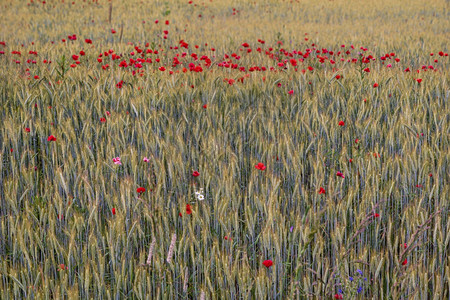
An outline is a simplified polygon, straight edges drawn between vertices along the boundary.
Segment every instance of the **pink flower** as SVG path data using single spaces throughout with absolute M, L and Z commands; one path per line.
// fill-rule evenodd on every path
M 118 165 L 122 165 L 121 160 L 120 162 L 120 157 L 117 157 L 113 158 L 113 160 L 114 164 Z
M 149 158 L 145 157 L 143 159 L 144 162 L 148 162 L 151 160 Z

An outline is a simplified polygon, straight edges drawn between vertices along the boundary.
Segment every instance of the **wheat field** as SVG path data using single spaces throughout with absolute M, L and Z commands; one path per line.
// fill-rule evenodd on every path
M 450 299 L 450 281 L 449 62 L 450 14 L 447 0 L 411 1 L 308 0 L 294 1 L 260 0 L 73 1 L 0 0 L 0 299 Z

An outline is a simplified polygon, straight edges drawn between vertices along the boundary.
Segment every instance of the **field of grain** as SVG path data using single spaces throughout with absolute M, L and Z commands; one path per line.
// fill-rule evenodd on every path
M 268 0 L 67 1 L 0 0 L 0 299 L 450 299 L 450 152 L 449 65 L 450 15 L 448 1 Z

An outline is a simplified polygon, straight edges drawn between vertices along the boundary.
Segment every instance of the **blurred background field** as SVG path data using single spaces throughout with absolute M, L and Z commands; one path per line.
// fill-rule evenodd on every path
M 449 143 L 449 7 L 446 1 L 203 1 L 1 1 L 0 8 L 0 299 L 307 299 L 446 299 L 450 298 Z

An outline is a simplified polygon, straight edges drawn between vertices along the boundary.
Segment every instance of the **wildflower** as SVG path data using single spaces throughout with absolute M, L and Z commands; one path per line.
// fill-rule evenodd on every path
M 405 259 L 402 263 L 403 266 L 407 265 L 408 262 L 406 258 Z
M 374 213 L 374 217 L 377 218 L 380 216 L 378 213 Z
M 204 200 L 204 195 L 201 193 L 203 193 L 203 189 L 201 187 L 200 191 L 195 192 L 197 199 L 200 201 Z
M 145 157 L 143 159 L 144 162 L 148 162 L 151 160 L 149 158 Z
M 350 276 L 349 278 L 350 282 L 353 282 L 354 278 Z
M 273 264 L 272 260 L 265 260 L 264 262 L 263 260 L 263 265 L 268 268 L 270 268 Z
M 47 141 L 56 141 L 56 137 L 52 135 L 50 135 L 47 139 Z
M 362 292 L 362 286 L 359 286 L 357 290 L 357 292 L 358 294 Z
M 341 120 L 342 121 L 339 121 L 338 125 L 340 126 L 344 126 L 345 124 L 345 122 Z
M 294 226 L 291 226 L 290 228 L 290 232 L 293 232 Z
M 375 88 L 376 88 L 380 85 L 378 83 L 374 83 L 373 86 Z
M 322 187 L 321 186 L 318 193 L 321 194 L 326 194 L 326 192 L 324 188 Z
M 27 132 L 30 132 L 30 128 L 26 127 L 28 128 L 25 128 L 26 133 Z
M 116 209 L 114 208 L 112 208 L 112 214 L 115 215 L 116 213 Z
M 340 294 L 335 294 L 334 297 L 334 299 L 343 299 L 343 296 Z
M 100 122 L 103 123 L 107 122 L 106 121 L 106 119 L 102 117 L 101 119 L 100 117 Z
M 207 104 L 204 104 L 203 107 L 205 110 L 207 108 Z
M 194 171 L 192 174 L 192 176 L 197 177 L 201 174 L 197 171 Z
M 113 160 L 114 164 L 118 165 L 122 165 L 121 160 L 120 162 L 120 157 L 117 157 L 113 158 Z
M 336 176 L 343 178 L 345 178 L 345 177 L 342 172 L 339 172 L 339 170 L 336 174 Z
M 186 214 L 190 215 L 192 213 L 191 206 L 188 204 L 186 204 Z
M 288 91 L 289 96 L 290 95 L 293 95 L 294 91 L 292 90 Z
M 143 187 L 138 187 L 140 188 L 137 188 L 136 192 L 137 190 L 137 193 L 141 194 L 145 192 L 147 190 Z
M 358 268 L 356 272 L 362 276 L 363 274 L 363 272 L 359 269 Z
M 255 164 L 255 168 L 260 170 L 262 171 L 266 169 L 266 166 L 262 163 L 261 162 L 259 163 L 256 165 Z

